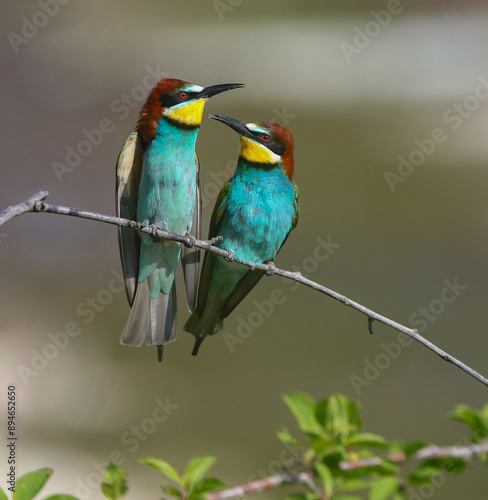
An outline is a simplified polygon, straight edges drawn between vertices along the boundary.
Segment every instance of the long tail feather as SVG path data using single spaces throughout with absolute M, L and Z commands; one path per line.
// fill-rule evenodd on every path
M 195 340 L 195 342 L 193 350 L 191 354 L 195 357 L 198 353 L 199 348 L 205 337 L 197 337 Z
M 148 345 L 162 346 L 176 339 L 177 332 L 176 327 L 176 288 L 174 283 L 169 294 L 160 293 L 154 298 L 152 298 L 147 279 L 138 285 L 136 294 L 130 314 L 121 336 L 121 343 L 125 345 L 141 346 L 145 340 Z
M 225 302 L 217 297 L 208 300 L 202 316 L 198 316 L 198 308 L 193 312 L 184 326 L 184 330 L 192 334 L 196 339 L 192 355 L 196 355 L 201 344 L 207 335 L 212 335 L 223 329 L 223 320 L 221 319 L 221 315 Z

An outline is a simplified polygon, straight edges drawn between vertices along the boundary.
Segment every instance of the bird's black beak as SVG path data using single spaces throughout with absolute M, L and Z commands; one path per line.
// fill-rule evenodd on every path
M 234 130 L 239 134 L 252 139 L 254 138 L 251 132 L 247 127 L 245 123 L 230 117 L 214 114 L 209 114 L 209 118 L 217 120 L 225 124 Z
M 238 83 L 232 83 L 230 84 L 222 84 L 214 85 L 206 87 L 198 94 L 198 98 L 209 98 L 220 93 L 233 89 L 242 88 L 246 85 Z

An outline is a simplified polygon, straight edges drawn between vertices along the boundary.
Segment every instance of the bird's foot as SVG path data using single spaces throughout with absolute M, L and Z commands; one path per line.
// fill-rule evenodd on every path
M 230 262 L 235 261 L 236 255 L 235 257 L 235 252 L 228 252 L 231 254 L 228 256 L 223 257 L 225 261 Z
M 187 240 L 184 244 L 187 248 L 191 248 L 194 247 L 194 246 L 196 239 L 188 230 L 182 235 L 184 236 L 188 239 Z
M 270 262 L 267 262 L 268 270 L 264 272 L 269 276 L 275 273 L 277 269 L 275 265 L 272 261 L 268 261 Z
M 158 221 L 158 222 L 151 224 L 147 226 L 150 230 L 150 236 L 155 240 L 159 239 L 159 237 L 157 234 L 158 230 L 166 230 L 166 223 L 163 221 Z
M 214 237 L 209 240 L 208 241 L 209 244 L 213 246 L 216 242 L 224 240 L 222 236 L 217 236 L 215 237 Z

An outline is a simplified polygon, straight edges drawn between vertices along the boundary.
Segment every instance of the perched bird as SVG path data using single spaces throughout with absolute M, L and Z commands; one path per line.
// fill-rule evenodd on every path
M 195 151 L 195 145 L 206 101 L 212 96 L 231 89 L 243 87 L 243 84 L 225 84 L 203 87 L 177 79 L 165 78 L 159 81 L 150 93 L 141 111 L 135 131 L 129 136 L 118 157 L 116 171 L 116 210 L 118 216 L 141 222 L 155 229 L 161 229 L 180 234 L 188 232 L 198 238 L 200 233 L 201 201 L 199 183 L 199 163 Z M 158 359 L 162 360 L 162 346 L 176 338 L 176 291 L 174 278 L 181 251 L 181 244 L 159 238 L 127 228 L 119 228 L 119 244 L 128 300 L 132 309 L 121 336 L 121 344 L 139 346 L 146 340 L 147 345 L 158 345 Z M 184 248 L 182 260 L 189 310 L 194 310 L 198 283 L 199 255 L 197 250 Z
M 291 231 L 296 225 L 299 213 L 299 195 L 297 186 L 293 183 L 294 167 L 293 149 L 294 145 L 292 134 L 283 126 L 273 123 L 246 123 L 220 115 L 209 116 L 226 124 L 239 134 L 241 146 L 236 170 L 231 180 L 224 185 L 218 197 L 210 222 L 209 238 L 221 236 L 222 240 L 215 243 L 219 247 L 235 254 L 238 259 L 258 263 L 272 262 Z M 208 251 L 204 258 L 199 287 L 197 306 L 184 327 L 185 331 L 191 333 L 196 339 L 192 354 L 196 355 L 200 345 L 206 336 L 215 334 L 223 328 L 223 321 L 259 281 L 264 272 L 260 270 L 253 270 L 235 261 L 230 262 Z

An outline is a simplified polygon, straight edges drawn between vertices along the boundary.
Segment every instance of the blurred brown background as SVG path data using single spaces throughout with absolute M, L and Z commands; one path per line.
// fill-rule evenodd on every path
M 114 166 L 119 150 L 132 129 L 148 89 L 161 76 L 173 76 L 203 85 L 243 81 L 247 87 L 214 98 L 205 109 L 249 121 L 277 121 L 291 128 L 296 140 L 296 179 L 301 191 L 301 220 L 275 263 L 283 268 L 301 267 L 310 277 L 402 323 L 418 327 L 427 338 L 487 376 L 487 251 L 488 57 L 487 2 L 266 1 L 93 1 L 52 3 L 8 0 L 2 15 L 2 168 L 0 174 L 1 208 L 22 201 L 40 189 L 48 189 L 50 202 L 114 215 Z M 184 332 L 166 349 L 164 365 L 157 364 L 155 349 L 121 347 L 118 339 L 130 309 L 115 277 L 120 270 L 116 231 L 112 226 L 54 215 L 28 214 L 0 228 L 0 316 L 2 392 L 10 382 L 17 385 L 20 473 L 48 465 L 56 470 L 47 492 L 69 492 L 82 498 L 99 499 L 97 468 L 112 457 L 129 470 L 130 498 L 155 498 L 159 490 L 159 473 L 137 463 L 139 456 L 161 456 L 181 469 L 191 456 L 209 454 L 219 458 L 212 472 L 232 485 L 279 470 L 280 460 L 292 458 L 273 435 L 284 424 L 298 433 L 280 395 L 298 389 L 321 399 L 336 391 L 361 400 L 365 428 L 391 439 L 420 439 L 442 445 L 464 442 L 466 430 L 445 416 L 458 402 L 480 407 L 487 401 L 487 388 L 417 344 L 399 348 L 396 331 L 375 323 L 375 335 L 368 335 L 366 317 L 320 294 L 273 277 L 264 280 L 225 323 L 228 338 L 241 340 L 229 346 L 222 335 L 206 340 L 197 358 L 190 357 L 192 338 Z M 231 171 L 238 151 L 237 135 L 218 124 L 204 119 L 198 143 L 205 200 L 205 229 L 218 190 Z M 476 463 L 460 478 L 446 477 L 429 499 L 487 499 L 486 470 Z M 67 148 L 81 148 L 85 155 L 72 171 L 56 175 L 52 163 L 66 164 Z M 259 310 L 276 289 L 283 299 L 266 318 Z M 61 333 L 73 321 L 81 333 L 71 338 Z M 295 490 L 291 487 L 261 497 L 276 500 Z M 179 327 L 189 316 L 180 293 Z M 465 288 L 453 295 L 443 289 L 456 281 Z M 237 336 L 241 322 L 251 323 L 245 340 Z M 326 260 L 320 240 L 336 245 Z M 102 120 L 111 131 L 97 135 Z M 399 169 L 400 155 L 411 163 Z M 385 171 L 398 176 L 387 183 Z

